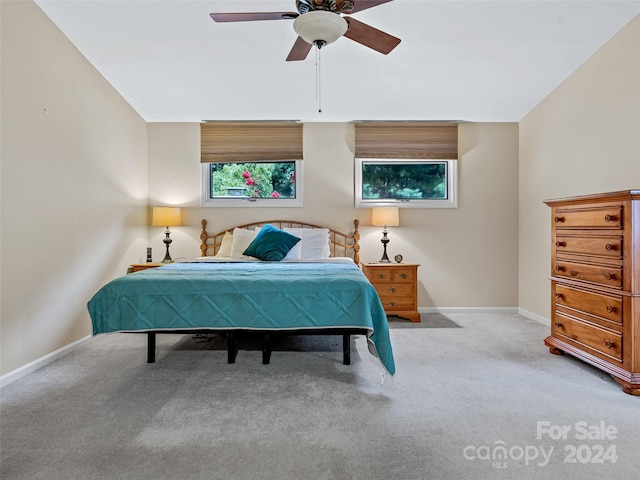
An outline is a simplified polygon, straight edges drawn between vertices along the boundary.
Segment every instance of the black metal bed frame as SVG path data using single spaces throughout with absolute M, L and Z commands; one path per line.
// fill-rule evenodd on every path
M 351 365 L 351 343 L 350 339 L 351 335 L 367 335 L 369 330 L 362 328 L 333 328 L 331 329 L 323 329 L 273 330 L 252 330 L 246 329 L 224 330 L 209 329 L 189 330 L 162 330 L 143 332 L 147 334 L 147 363 L 154 363 L 156 358 L 156 334 L 221 334 L 226 335 L 227 341 L 227 363 L 231 364 L 235 363 L 238 351 L 237 342 L 237 334 L 245 332 L 262 335 L 262 364 L 269 364 L 272 352 L 271 338 L 275 336 L 292 335 L 330 335 L 343 337 L 343 365 Z

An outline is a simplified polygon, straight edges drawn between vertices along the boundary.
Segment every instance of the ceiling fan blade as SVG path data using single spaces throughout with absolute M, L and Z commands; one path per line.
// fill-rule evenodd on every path
M 351 14 L 367 9 L 392 1 L 393 0 L 353 0 L 354 5 L 350 13 Z
M 248 12 L 244 13 L 211 13 L 210 16 L 215 22 L 238 22 L 264 20 L 279 20 L 294 19 L 300 15 L 296 12 Z
M 303 60 L 306 58 L 312 47 L 312 45 L 308 43 L 300 37 L 298 37 L 295 42 L 286 60 L 287 61 L 298 61 Z
M 350 17 L 344 17 L 349 25 L 348 29 L 344 36 L 363 45 L 386 55 L 394 49 L 402 40 Z

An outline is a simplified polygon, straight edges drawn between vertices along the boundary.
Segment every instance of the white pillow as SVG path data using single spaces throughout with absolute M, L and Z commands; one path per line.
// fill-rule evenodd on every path
M 302 259 L 303 228 L 284 228 L 283 230 L 288 233 L 292 234 L 301 239 L 297 244 L 292 247 L 282 261 L 298 260 Z
M 235 228 L 233 232 L 233 238 L 231 250 L 231 258 L 234 259 L 248 258 L 247 256 L 243 255 L 243 253 L 256 236 L 259 230 L 252 230 L 237 228 Z
M 226 231 L 221 242 L 219 249 L 215 256 L 216 257 L 222 257 L 227 258 L 231 257 L 233 239 L 233 235 L 228 231 Z
M 329 239 L 329 230 L 325 228 L 284 228 L 285 231 L 302 239 L 291 249 L 284 260 L 298 260 L 321 259 L 329 258 L 330 254 Z

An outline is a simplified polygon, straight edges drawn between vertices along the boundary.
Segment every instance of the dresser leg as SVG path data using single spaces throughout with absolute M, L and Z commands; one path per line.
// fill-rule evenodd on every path
M 636 396 L 640 396 L 640 384 L 631 384 L 627 382 L 617 378 L 612 375 L 612 378 L 620 385 L 623 392 L 627 394 Z
M 550 347 L 549 350 L 551 354 L 558 355 L 564 355 L 565 353 L 564 351 L 559 349 L 555 347 Z

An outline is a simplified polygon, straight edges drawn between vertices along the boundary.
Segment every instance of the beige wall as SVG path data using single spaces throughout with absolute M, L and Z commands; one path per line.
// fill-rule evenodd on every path
M 547 279 L 550 272 L 550 209 L 542 203 L 544 199 L 636 188 L 640 188 L 640 16 L 637 16 L 528 114 L 520 123 L 519 238 L 519 304 L 522 309 L 546 318 L 550 315 L 550 287 Z
M 148 189 L 146 124 L 141 118 L 70 43 L 36 5 L 29 1 L 13 2 L 1 1 L 1 84 L 1 289 L 1 338 L 0 375 L 12 371 L 90 334 L 92 329 L 85 305 L 92 294 L 109 279 L 125 272 L 127 263 L 133 261 L 146 246 L 148 233 L 146 222 Z
M 400 216 L 401 228 L 390 228 L 389 254 L 403 253 L 405 261 L 419 263 L 419 307 L 517 307 L 518 216 L 518 124 L 462 124 L 460 128 L 459 209 L 403 209 Z M 350 231 L 355 217 L 361 221 L 362 243 L 361 255 L 364 261 L 378 261 L 382 253 L 380 228 L 370 227 L 370 209 L 354 209 L 354 163 L 353 158 L 354 132 L 352 124 L 313 123 L 304 125 L 304 207 L 275 209 L 257 208 L 200 208 L 201 177 L 199 159 L 199 124 L 154 123 L 149 125 L 149 204 L 156 205 L 169 203 L 185 206 L 185 227 L 173 228 L 171 251 L 174 258 L 191 258 L 199 254 L 199 223 L 201 218 L 208 219 L 211 233 L 245 222 L 273 219 L 294 219 L 328 225 L 339 230 Z M 156 261 L 163 256 L 163 228 L 151 228 L 150 241 Z

